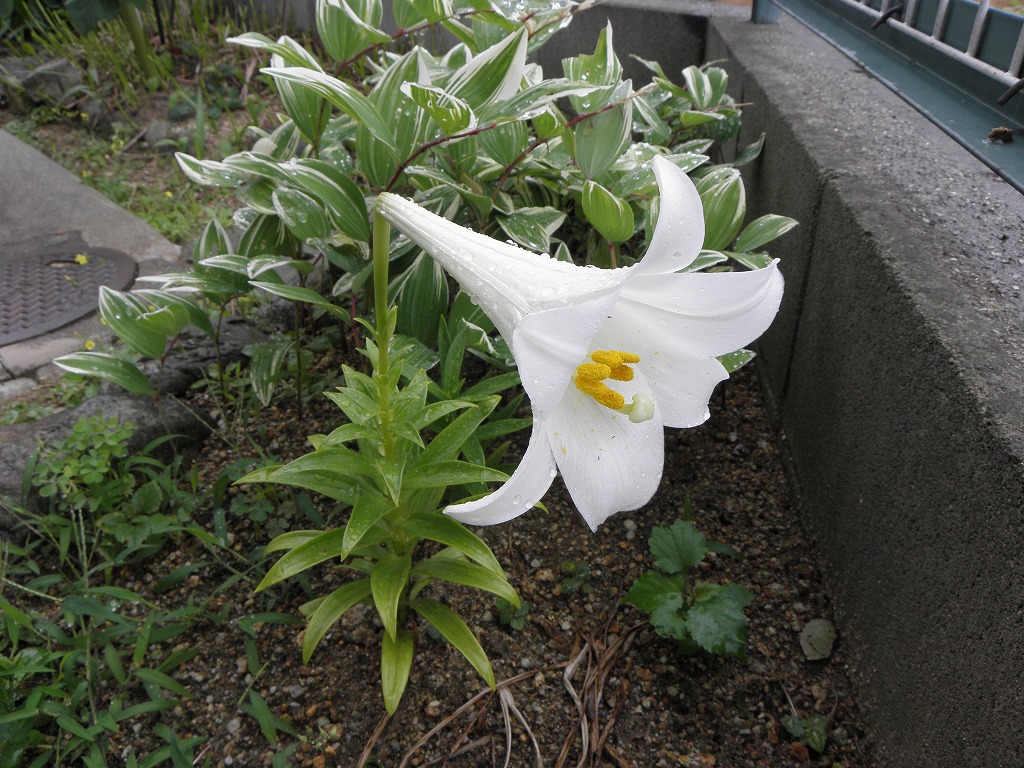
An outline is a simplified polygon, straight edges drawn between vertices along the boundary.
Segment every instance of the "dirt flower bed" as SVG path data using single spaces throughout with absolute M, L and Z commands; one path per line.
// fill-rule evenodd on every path
M 207 739 L 200 752 L 214 766 L 300 765 L 305 766 L 503 766 L 510 747 L 512 766 L 839 766 L 865 768 L 874 764 L 847 674 L 842 638 L 826 661 L 806 661 L 798 637 L 806 622 L 831 616 L 811 547 L 791 506 L 775 439 L 761 403 L 754 370 L 741 370 L 712 402 L 710 422 L 693 430 L 667 430 L 665 474 L 659 492 L 645 509 L 617 514 L 595 534 L 585 527 L 559 483 L 546 498 L 547 513 L 537 509 L 509 524 L 478 530 L 495 552 L 529 610 L 515 622 L 482 593 L 449 591 L 443 598 L 471 622 L 494 665 L 499 688 L 492 693 L 455 649 L 420 626 L 410 685 L 394 718 L 385 718 L 378 671 L 381 626 L 372 609 L 350 611 L 326 636 L 307 665 L 301 660 L 301 623 L 283 624 L 305 602 L 342 584 L 346 574 L 328 567 L 312 570 L 306 593 L 294 584 L 254 595 L 252 579 L 221 588 L 231 573 L 210 565 L 167 593 L 153 594 L 152 586 L 173 568 L 208 558 L 202 547 L 191 539 L 149 562 L 141 572 L 123 574 L 131 588 L 167 606 L 206 602 L 220 620 L 199 622 L 175 646 L 186 645 L 199 653 L 173 674 L 189 693 L 159 719 L 182 737 L 194 735 Z M 619 602 L 627 589 L 651 564 L 646 542 L 653 526 L 682 517 L 687 493 L 691 496 L 694 522 L 705 536 L 736 548 L 739 558 L 711 555 L 698 568 L 697 579 L 748 586 L 752 591 L 746 661 L 678 653 L 672 641 L 657 636 L 640 612 Z M 313 403 L 299 423 L 294 408 L 279 404 L 260 412 L 255 438 L 288 459 L 306 452 L 302 434 L 330 431 L 340 415 L 330 403 Z M 828 741 L 819 755 L 784 728 L 784 717 L 826 715 Z M 235 550 L 244 556 L 268 541 L 267 526 L 243 516 L 228 520 Z M 239 455 L 212 439 L 196 462 L 201 479 L 208 481 Z M 252 712 L 254 691 L 282 726 L 269 734 Z M 121 747 L 160 744 L 145 727 L 119 736 Z M 295 514 L 294 527 L 310 527 Z

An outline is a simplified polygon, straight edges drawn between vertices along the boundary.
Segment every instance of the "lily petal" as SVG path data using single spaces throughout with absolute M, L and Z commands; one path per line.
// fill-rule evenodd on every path
M 617 292 L 610 292 L 569 306 L 535 312 L 523 318 L 514 333 L 511 347 L 519 369 L 523 386 L 530 398 L 532 408 L 536 417 L 546 419 L 560 402 L 569 385 L 576 368 L 587 356 L 593 338 L 607 318 L 618 298 Z
M 519 465 L 509 479 L 497 490 L 479 499 L 449 506 L 444 510 L 445 514 L 463 523 L 474 525 L 489 525 L 505 522 L 521 515 L 532 508 L 546 493 L 556 474 L 555 464 L 543 426 L 538 420 L 534 426 L 527 449 Z
M 660 211 L 649 249 L 642 259 L 634 268 L 637 274 L 651 275 L 675 272 L 688 266 L 699 254 L 704 241 L 705 231 L 702 201 L 694 185 L 685 172 L 665 158 L 658 156 L 651 161 L 660 192 Z
M 640 508 L 653 496 L 661 479 L 664 456 L 664 437 L 661 418 L 657 411 L 654 418 L 639 424 L 632 423 L 626 415 L 614 412 L 581 393 L 574 387 L 570 387 L 552 417 L 544 425 L 559 469 L 575 505 L 593 531 L 616 512 Z M 652 392 L 640 373 L 629 384 L 629 391 L 650 397 Z
M 767 268 L 748 272 L 691 273 L 663 275 L 636 275 L 624 284 L 609 326 L 630 326 L 632 332 L 657 336 L 663 346 L 680 350 L 693 357 L 712 357 L 729 353 L 755 340 L 768 328 L 778 309 L 783 289 L 783 279 L 775 261 Z
M 441 264 L 478 303 L 507 341 L 512 344 L 513 332 L 521 319 L 531 312 L 568 305 L 581 298 L 616 290 L 628 276 L 629 270 L 585 269 L 490 238 L 442 218 L 406 199 L 390 193 L 383 193 L 377 197 L 377 210 L 392 224 Z

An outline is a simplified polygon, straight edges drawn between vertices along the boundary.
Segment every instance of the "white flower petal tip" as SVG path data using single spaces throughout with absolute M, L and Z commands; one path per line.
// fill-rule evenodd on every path
M 522 383 L 534 407 L 535 425 L 525 457 L 508 481 L 486 497 L 448 507 L 444 513 L 467 524 L 482 525 L 501 523 L 523 514 L 541 499 L 559 470 L 575 505 L 593 531 L 617 511 L 637 509 L 647 503 L 658 489 L 664 462 L 664 426 L 693 427 L 710 417 L 708 406 L 715 385 L 729 376 L 717 357 L 748 345 L 768 328 L 779 307 L 784 283 L 776 262 L 759 271 L 726 273 L 681 273 L 699 254 L 705 234 L 701 198 L 687 175 L 667 159 L 659 157 L 652 160 L 661 198 L 660 213 L 649 251 L 636 266 L 603 271 L 562 262 L 480 235 L 435 215 L 391 193 L 378 196 L 377 210 L 393 225 L 438 261 L 479 304 L 508 342 L 519 366 Z
M 526 451 L 518 467 L 509 479 L 497 490 L 481 498 L 446 507 L 443 513 L 462 523 L 481 526 L 502 523 L 520 516 L 537 504 L 547 491 L 557 473 L 555 463 L 543 429 L 535 425 Z

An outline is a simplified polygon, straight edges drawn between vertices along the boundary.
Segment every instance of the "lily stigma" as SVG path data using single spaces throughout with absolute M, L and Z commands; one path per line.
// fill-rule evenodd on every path
M 482 498 L 446 507 L 445 514 L 474 526 L 501 523 L 523 514 L 541 499 L 559 472 L 577 508 L 593 531 L 615 512 L 637 509 L 648 502 L 659 486 L 664 462 L 664 427 L 694 427 L 709 418 L 708 403 L 716 385 L 729 375 L 717 357 L 744 347 L 765 332 L 778 310 L 784 283 L 776 261 L 763 269 L 741 272 L 683 272 L 699 254 L 704 240 L 703 208 L 698 192 L 686 174 L 665 157 L 651 161 L 661 197 L 660 213 L 648 251 L 637 264 L 612 270 L 578 266 L 487 237 L 442 218 L 397 195 L 385 192 L 377 198 L 377 212 L 442 265 L 491 319 L 511 349 L 535 416 L 532 434 L 521 463 L 504 485 Z

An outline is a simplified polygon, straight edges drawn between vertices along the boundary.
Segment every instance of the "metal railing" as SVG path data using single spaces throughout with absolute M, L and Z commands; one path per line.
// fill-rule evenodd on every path
M 1024 192 L 1024 91 L 1024 17 L 991 7 L 990 0 L 779 0 L 755 0 L 753 19 L 758 20 L 758 5 L 775 4 L 826 39 L 911 104 L 1017 189 Z
M 1013 51 L 1002 69 L 996 61 L 988 62 L 981 58 L 983 43 L 993 27 L 992 20 L 996 18 L 988 0 L 981 0 L 974 10 L 974 17 L 970 22 L 970 32 L 965 49 L 961 50 L 947 41 L 951 30 L 950 20 L 957 5 L 949 0 L 938 0 L 933 19 L 921 12 L 927 5 L 920 0 L 907 0 L 906 5 L 899 0 L 884 0 L 880 8 L 874 7 L 872 0 L 840 0 L 873 17 L 872 30 L 885 24 L 931 47 L 966 66 L 1003 84 L 1007 90 L 997 100 L 999 104 L 1004 104 L 1024 87 L 1021 68 L 1024 63 L 1024 23 L 1018 33 Z M 959 22 L 962 28 L 966 20 L 962 13 Z

